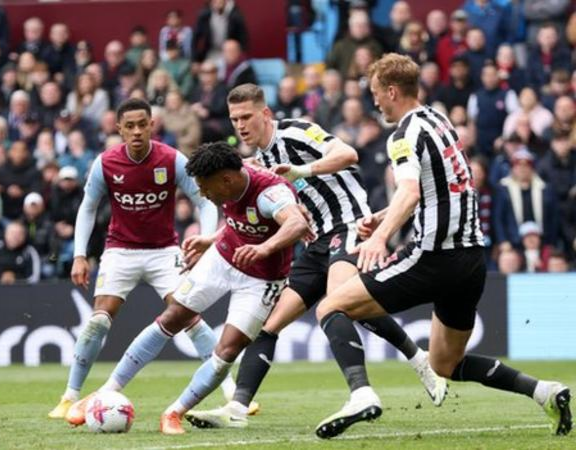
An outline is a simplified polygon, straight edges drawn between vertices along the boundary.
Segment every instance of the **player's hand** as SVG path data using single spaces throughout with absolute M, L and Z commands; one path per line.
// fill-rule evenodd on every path
M 183 241 L 182 246 L 184 261 L 184 267 L 180 272 L 181 274 L 191 269 L 197 262 L 205 251 L 209 248 L 212 243 L 212 239 L 208 237 L 204 236 L 197 235 L 188 238 Z
M 302 239 L 306 242 L 312 242 L 316 240 L 317 236 L 312 227 L 313 221 L 312 215 L 308 209 L 306 208 L 304 204 L 298 203 L 298 207 L 300 211 L 306 220 L 308 227 L 306 233 Z
M 271 254 L 267 247 L 261 244 L 259 245 L 251 245 L 247 244 L 237 248 L 234 253 L 232 263 L 240 268 L 244 268 L 249 266 L 257 261 L 265 258 Z
M 375 230 L 379 224 L 379 222 L 375 215 L 371 214 L 357 220 L 356 225 L 359 237 L 363 240 L 370 238 Z
M 90 268 L 86 257 L 82 256 L 76 256 L 73 261 L 73 265 L 71 271 L 71 276 L 72 282 L 77 286 L 81 286 L 88 290 L 89 282 L 89 272 Z
M 272 172 L 278 175 L 282 176 L 289 181 L 292 182 L 300 178 L 306 178 L 311 176 L 311 167 L 309 164 L 301 165 L 281 164 L 277 164 L 271 168 Z
M 368 239 L 355 247 L 352 253 L 358 253 L 357 267 L 361 272 L 366 273 L 378 267 L 384 268 L 388 254 L 386 246 L 386 240 L 377 235 L 373 235 Z

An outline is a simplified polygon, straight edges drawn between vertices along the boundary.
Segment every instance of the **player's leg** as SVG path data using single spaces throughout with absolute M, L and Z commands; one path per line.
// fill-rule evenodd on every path
M 74 358 L 71 366 L 66 390 L 62 397 L 60 402 L 49 414 L 49 418 L 64 418 L 69 412 L 74 415 L 74 410 L 70 410 L 73 404 L 79 399 L 81 389 L 93 364 L 97 357 L 114 318 L 131 290 L 137 285 L 141 275 L 141 264 L 130 254 L 115 250 L 106 250 L 102 256 L 94 293 L 95 301 L 92 316 L 79 335 L 75 345 Z

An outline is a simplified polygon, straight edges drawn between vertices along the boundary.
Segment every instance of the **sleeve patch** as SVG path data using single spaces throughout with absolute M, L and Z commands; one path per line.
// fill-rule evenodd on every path
M 398 163 L 400 159 L 410 157 L 413 153 L 412 147 L 408 141 L 404 138 L 396 141 L 391 144 L 389 154 L 392 161 Z
M 325 141 L 329 136 L 329 134 L 323 130 L 320 126 L 316 125 L 312 125 L 307 129 L 305 130 L 305 134 L 311 139 L 320 144 L 321 143 Z

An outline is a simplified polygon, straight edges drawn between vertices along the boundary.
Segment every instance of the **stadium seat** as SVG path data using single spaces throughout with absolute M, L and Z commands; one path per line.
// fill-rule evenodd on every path
M 251 64 L 256 74 L 258 80 L 258 84 L 263 88 L 268 105 L 272 107 L 276 105 L 277 99 L 278 85 L 280 81 L 286 74 L 286 66 L 284 61 L 279 58 L 270 58 L 268 59 L 252 59 Z

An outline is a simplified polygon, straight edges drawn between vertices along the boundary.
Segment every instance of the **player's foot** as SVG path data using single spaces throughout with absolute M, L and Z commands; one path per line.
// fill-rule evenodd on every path
M 185 432 L 182 426 L 182 417 L 175 411 L 167 414 L 162 414 L 160 421 L 160 430 L 162 434 L 169 435 L 175 435 L 184 434 Z
M 378 396 L 370 386 L 365 386 L 354 391 L 351 395 L 350 401 L 346 403 L 341 410 L 325 419 L 316 427 L 316 435 L 323 439 L 328 439 L 336 436 L 342 433 L 349 427 L 355 423 L 361 421 L 371 421 L 379 417 L 382 413 L 381 403 Z
M 68 411 L 74 402 L 72 400 L 61 398 L 61 399 L 57 406 L 52 410 L 48 413 L 48 417 L 52 419 L 64 419 Z
M 572 428 L 572 417 L 569 402 L 570 404 L 570 390 L 565 386 L 559 383 L 554 382 L 549 391 L 548 397 L 543 405 L 543 409 L 549 417 L 551 424 L 551 430 L 553 434 L 560 435 L 568 435 Z
M 85 424 L 86 409 L 88 401 L 96 394 L 95 392 L 90 394 L 84 398 L 72 404 L 68 410 L 65 417 L 69 424 L 75 426 L 79 426 Z
M 223 407 L 211 410 L 206 410 L 202 411 L 198 410 L 190 410 L 185 415 L 185 419 L 193 426 L 199 428 L 244 428 L 249 424 L 246 416 L 239 414 L 235 414 L 229 403 Z
M 260 406 L 258 402 L 252 401 L 251 401 L 248 407 L 248 415 L 252 416 L 257 415 L 260 411 Z
M 414 368 L 426 390 L 433 402 L 434 406 L 441 406 L 447 394 L 447 382 L 445 378 L 438 376 L 430 366 L 427 351 L 426 353 L 426 358 L 421 360 Z
M 227 403 L 233 401 L 234 395 L 236 389 L 236 385 L 232 378 L 230 374 L 229 374 L 222 383 L 221 386 L 222 391 Z M 252 416 L 258 414 L 260 411 L 260 407 L 259 403 L 255 401 L 251 401 L 248 408 L 248 415 Z

